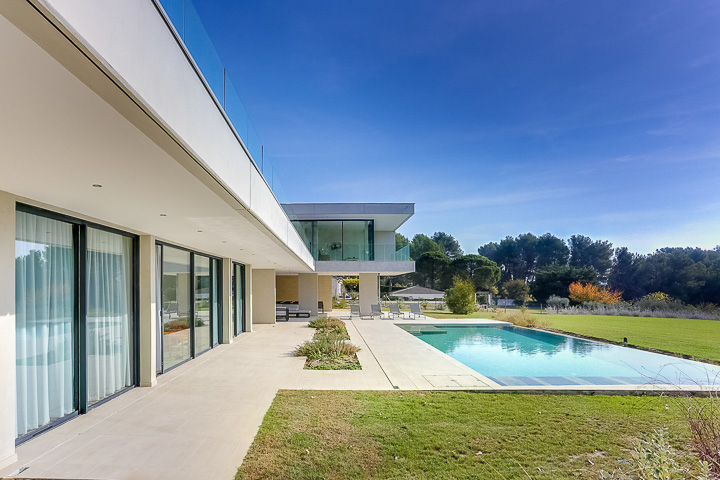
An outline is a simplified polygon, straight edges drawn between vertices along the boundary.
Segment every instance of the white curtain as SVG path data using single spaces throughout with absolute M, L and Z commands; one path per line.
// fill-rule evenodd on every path
M 87 228 L 87 375 L 88 403 L 91 404 L 131 385 L 132 377 L 132 341 L 133 336 L 132 301 L 132 240 L 127 237 L 99 230 Z
M 74 282 L 73 241 L 72 228 L 70 224 L 22 212 L 16 212 L 16 347 L 17 399 L 16 432 L 18 436 L 42 426 L 75 410 L 73 367 L 73 338 Z

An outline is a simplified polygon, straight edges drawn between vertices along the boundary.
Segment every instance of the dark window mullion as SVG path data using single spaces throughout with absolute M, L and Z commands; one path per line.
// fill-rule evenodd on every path
M 195 284 L 196 280 L 195 269 L 195 253 L 190 253 L 190 280 L 189 284 L 190 294 L 189 298 L 190 300 L 190 317 L 189 321 L 190 325 L 190 358 L 195 358 L 197 354 L 196 352 L 195 331 Z
M 77 332 L 77 364 L 76 371 L 78 375 L 77 387 L 78 401 L 78 409 L 81 414 L 87 412 L 88 405 L 87 394 L 87 283 L 86 279 L 87 273 L 87 227 L 84 225 L 76 225 L 75 229 L 77 233 L 77 259 L 76 288 L 76 310 L 77 314 L 76 318 Z

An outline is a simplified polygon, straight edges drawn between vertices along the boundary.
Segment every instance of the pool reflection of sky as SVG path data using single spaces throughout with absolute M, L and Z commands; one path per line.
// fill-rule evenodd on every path
M 720 384 L 720 367 L 639 350 L 543 332 L 509 326 L 457 326 L 435 325 L 440 330 L 433 333 L 425 333 L 416 325 L 398 325 L 422 340 L 480 373 L 490 377 L 607 377 L 633 379 L 629 383 L 697 384 Z

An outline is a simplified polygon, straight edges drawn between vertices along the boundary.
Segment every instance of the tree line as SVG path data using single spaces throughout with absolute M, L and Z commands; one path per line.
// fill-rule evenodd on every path
M 630 252 L 627 247 L 613 248 L 611 241 L 595 240 L 583 235 L 573 235 L 567 241 L 549 233 L 538 236 L 530 233 L 506 237 L 498 242 L 489 242 L 479 247 L 476 254 L 465 254 L 454 236 L 444 232 L 437 232 L 430 236 L 418 233 L 410 240 L 397 233 L 397 246 L 409 245 L 410 255 L 416 263 L 416 273 L 400 276 L 400 283 L 421 285 L 444 291 L 451 286 L 453 277 L 458 275 L 472 278 L 477 290 L 501 291 L 505 295 L 522 295 L 524 290 L 537 301 L 544 302 L 552 295 L 568 297 L 568 287 L 575 282 L 604 286 L 622 292 L 623 300 L 633 300 L 655 292 L 662 292 L 687 304 L 720 303 L 720 247 L 710 250 L 695 248 L 662 248 L 647 256 Z

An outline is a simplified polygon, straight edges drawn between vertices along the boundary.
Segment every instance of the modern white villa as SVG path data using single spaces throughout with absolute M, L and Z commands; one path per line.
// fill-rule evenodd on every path
M 253 331 L 253 325 L 276 323 L 276 302 L 293 302 L 317 315 L 318 301 L 330 310 L 332 276 L 359 275 L 361 307 L 379 303 L 378 277 L 415 271 L 407 250 L 395 247 L 395 231 L 415 213 L 413 203 L 285 204 L 277 175 L 194 9 L 188 0 L 3 0 L 0 10 L 0 251 L 0 469 L 16 461 L 16 445 L 39 440 L 45 432 L 139 388 L 152 389 L 164 373 Z

